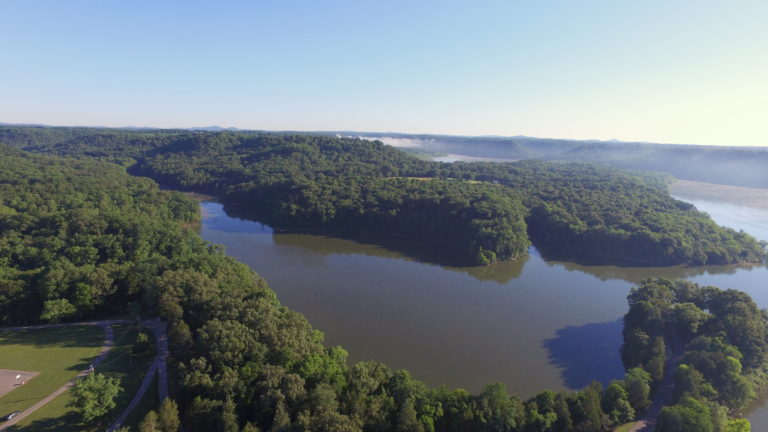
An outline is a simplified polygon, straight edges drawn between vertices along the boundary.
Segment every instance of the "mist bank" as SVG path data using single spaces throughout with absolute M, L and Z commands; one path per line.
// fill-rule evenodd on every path
M 683 180 L 679 180 L 670 185 L 669 190 L 672 195 L 700 201 L 723 202 L 728 204 L 744 206 L 763 211 L 768 213 L 768 189 L 741 187 Z M 682 199 L 686 202 L 690 199 Z
M 390 133 L 347 133 L 348 135 L 382 142 L 408 152 L 432 155 L 436 160 L 447 155 L 453 156 L 453 162 L 463 157 L 502 161 L 526 159 L 595 163 L 614 167 L 666 172 L 680 179 L 728 185 L 763 188 L 768 187 L 768 147 L 756 147 L 724 146 L 687 145 L 613 141 L 587 141 L 516 136 L 512 137 L 482 136 L 417 135 Z

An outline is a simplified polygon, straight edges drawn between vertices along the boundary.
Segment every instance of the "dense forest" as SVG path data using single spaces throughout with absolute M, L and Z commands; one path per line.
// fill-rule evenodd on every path
M 657 432 L 749 431 L 748 422 L 743 419 L 729 420 L 728 416 L 741 414 L 755 399 L 768 383 L 768 318 L 747 294 L 734 290 L 723 290 L 713 287 L 701 287 L 689 281 L 646 280 L 628 295 L 630 308 L 624 319 L 622 358 L 626 368 L 642 368 L 657 385 L 665 378 L 675 382 L 669 405 L 661 410 L 656 428 Z
M 717 226 L 711 219 L 688 204 L 672 199 L 666 191 L 667 177 L 582 164 L 527 161 L 512 163 L 462 163 L 446 164 L 421 160 L 377 142 L 328 136 L 241 132 L 211 132 L 0 127 L 0 141 L 36 152 L 77 157 L 97 158 L 122 164 L 133 174 L 151 177 L 166 187 L 206 192 L 216 195 L 224 204 L 280 229 L 351 233 L 371 233 L 417 238 L 450 246 L 467 264 L 486 264 L 523 255 L 531 242 L 546 254 L 572 260 L 640 265 L 715 264 L 758 262 L 765 260 L 765 247 L 746 234 Z
M 158 190 L 154 181 L 129 176 L 119 167 L 105 162 L 82 160 L 78 161 L 28 154 L 0 145 L 0 236 L 0 320 L 6 324 L 27 322 L 39 319 L 50 321 L 82 317 L 96 311 L 104 313 L 122 311 L 128 299 L 135 296 L 144 284 L 142 275 L 156 266 L 171 265 L 165 261 L 184 256 L 193 247 L 178 221 L 193 221 L 197 216 L 197 207 L 177 194 Z
M 661 429 L 666 430 L 740 431 L 749 426 L 742 420 L 729 420 L 727 414 L 742 409 L 764 383 L 761 372 L 767 355 L 765 318 L 745 294 L 665 281 L 648 281 L 629 295 L 631 307 L 626 319 L 627 342 L 623 351 L 628 374 L 605 388 L 597 382 L 576 393 L 544 391 L 525 401 L 506 392 L 502 384 L 490 384 L 477 395 L 460 389 L 430 388 L 402 370 L 394 371 L 376 361 L 348 365 L 343 348 L 323 346 L 323 334 L 312 328 L 303 316 L 285 308 L 257 274 L 199 238 L 193 226 L 198 217 L 195 204 L 177 192 L 161 191 L 153 181 L 130 176 L 123 168 L 106 162 L 36 155 L 0 145 L 0 291 L 0 325 L 90 318 L 124 312 L 132 304 L 142 304 L 143 313 L 168 320 L 174 374 L 174 396 L 178 399 L 186 431 L 550 431 L 605 431 L 640 416 L 648 407 L 654 383 L 661 379 L 657 367 L 665 345 L 686 346 L 675 377 L 679 381 L 674 405 L 663 410 L 662 420 L 670 425 L 690 421 L 692 413 L 706 413 L 696 424 L 712 424 L 704 429 Z

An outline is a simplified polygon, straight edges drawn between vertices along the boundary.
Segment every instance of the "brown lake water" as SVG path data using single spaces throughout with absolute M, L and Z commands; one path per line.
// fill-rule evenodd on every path
M 768 307 L 768 270 L 764 267 L 633 268 L 610 266 L 586 266 L 543 259 L 533 247 L 528 258 L 484 267 L 447 267 L 423 262 L 376 245 L 318 235 L 298 234 L 277 234 L 263 224 L 228 216 L 220 203 L 202 202 L 203 219 L 201 234 L 204 239 L 224 246 L 228 254 L 247 264 L 266 279 L 283 304 L 305 315 L 314 326 L 325 333 L 327 344 L 346 347 L 351 361 L 374 360 L 411 371 L 413 376 L 435 386 L 443 384 L 476 392 L 487 383 L 500 381 L 523 398 L 542 390 L 579 389 L 595 379 L 606 382 L 624 375 L 620 359 L 622 316 L 627 311 L 626 296 L 633 285 L 647 277 L 687 278 L 700 284 L 739 289 L 748 292 L 762 308 Z M 699 208 L 710 213 L 716 221 L 768 240 L 768 212 L 742 207 L 734 221 L 734 205 L 711 202 Z M 768 408 L 762 407 L 752 412 L 753 430 L 768 430 Z M 694 196 L 685 199 L 698 205 Z

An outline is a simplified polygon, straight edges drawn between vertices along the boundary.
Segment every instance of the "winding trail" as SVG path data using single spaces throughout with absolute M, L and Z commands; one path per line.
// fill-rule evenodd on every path
M 140 321 L 140 325 L 148 328 L 153 332 L 156 342 L 156 355 L 155 359 L 147 371 L 140 387 L 129 404 L 114 423 L 109 427 L 108 431 L 113 431 L 119 428 L 140 401 L 149 387 L 155 374 L 158 373 L 158 394 L 160 402 L 168 397 L 167 359 L 169 354 L 167 335 L 167 325 L 158 318 Z M 99 325 L 104 330 L 105 340 L 96 359 L 92 363 L 94 368 L 98 367 L 104 360 L 114 344 L 114 336 L 111 326 L 117 324 L 131 324 L 129 320 L 101 320 L 97 321 L 29 326 L 1 327 L 0 331 L 12 331 L 67 327 L 85 325 Z M 0 432 L 14 425 L 42 407 L 71 387 L 77 379 L 84 377 L 89 373 L 88 369 L 82 371 L 74 378 L 9 421 L 0 424 Z

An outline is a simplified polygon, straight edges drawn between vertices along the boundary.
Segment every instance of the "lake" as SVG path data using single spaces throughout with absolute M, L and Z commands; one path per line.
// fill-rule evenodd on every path
M 587 266 L 543 259 L 532 247 L 529 258 L 482 267 L 448 267 L 427 263 L 377 245 L 319 235 L 274 233 L 267 225 L 228 216 L 220 203 L 202 202 L 203 220 L 200 233 L 205 240 L 225 246 L 227 253 L 253 268 L 266 279 L 283 304 L 305 315 L 314 326 L 325 333 L 327 344 L 346 347 L 351 361 L 376 360 L 395 368 L 407 368 L 415 377 L 435 386 L 443 384 L 476 392 L 488 383 L 500 381 L 523 398 L 542 390 L 579 389 L 595 378 L 605 383 L 623 376 L 620 354 L 622 318 L 627 309 L 626 296 L 633 285 L 647 277 L 685 278 L 701 284 L 747 291 L 762 308 L 768 307 L 768 270 L 761 266 L 741 267 L 725 266 L 654 268 L 634 268 L 610 266 Z M 712 201 L 704 204 L 689 196 L 685 198 L 707 212 L 717 221 L 768 240 L 768 212 L 744 206 L 734 218 L 734 205 Z M 768 409 L 762 408 L 751 414 L 754 430 L 768 430 Z

